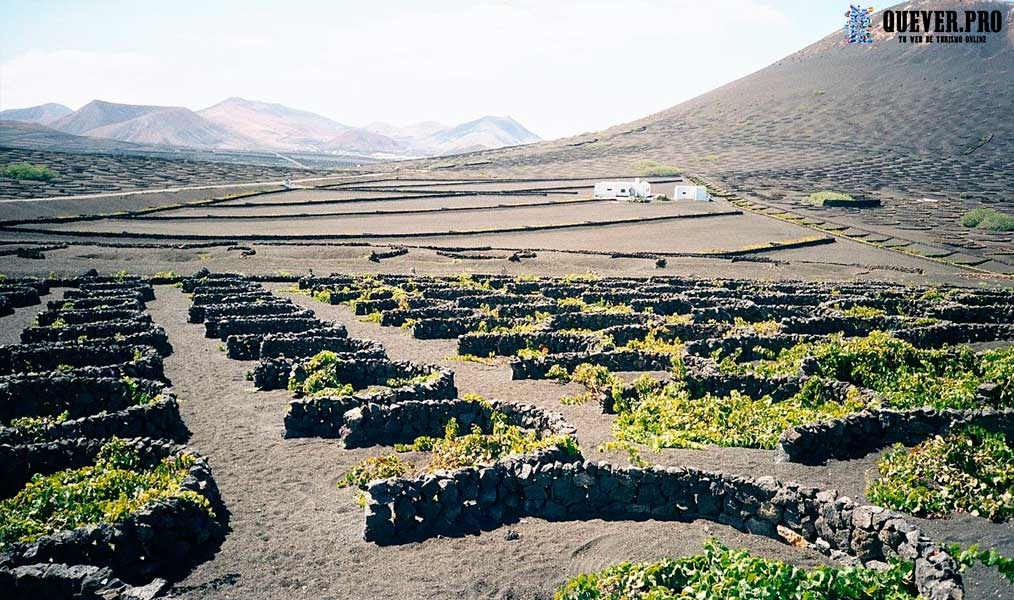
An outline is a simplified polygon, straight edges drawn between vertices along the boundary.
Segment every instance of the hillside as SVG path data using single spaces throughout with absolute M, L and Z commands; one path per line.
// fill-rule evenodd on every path
M 508 173 L 571 174 L 638 173 L 637 164 L 646 159 L 675 166 L 744 188 L 773 194 L 802 193 L 832 185 L 845 191 L 919 194 L 941 191 L 950 194 L 1002 195 L 1009 201 L 1014 182 L 1010 161 L 1014 151 L 1014 5 L 1003 2 L 917 2 L 893 7 L 898 9 L 941 8 L 1003 10 L 1006 33 L 990 34 L 986 44 L 902 44 L 881 29 L 882 11 L 874 15 L 875 44 L 867 46 L 847 45 L 839 31 L 757 72 L 657 114 L 593 134 L 478 154 L 486 169 Z
M 398 127 L 387 123 L 377 122 L 367 125 L 364 129 L 395 139 L 416 155 L 425 155 L 434 156 L 520 145 L 539 141 L 541 138 L 510 117 L 485 116 L 475 120 L 451 127 L 432 121 L 421 122 L 403 127 Z
M 283 105 L 247 100 L 235 96 L 205 109 L 198 111 L 198 115 L 215 124 L 253 141 L 260 147 L 283 150 L 301 149 L 310 146 L 318 146 L 322 140 L 333 138 L 349 128 L 342 124 L 314 113 L 290 108 Z
M 74 112 L 59 104 L 47 104 L 28 108 L 7 110 L 0 113 L 0 121 L 43 124 L 54 130 L 72 135 L 115 140 L 130 143 L 207 150 L 229 150 L 371 156 L 380 159 L 432 156 L 529 143 L 540 138 L 509 117 L 484 117 L 452 128 L 430 120 L 401 128 L 378 121 L 362 128 L 348 126 L 318 114 L 277 104 L 232 97 L 197 112 L 181 107 L 124 104 L 94 100 Z M 80 140 L 73 140 L 68 147 L 61 146 L 59 136 L 33 136 L 29 149 L 72 150 L 80 147 Z M 16 131 L 5 143 L 16 144 L 29 139 Z
M 441 154 L 446 154 L 486 148 L 521 145 L 539 141 L 539 137 L 510 117 L 487 116 L 444 130 L 435 132 L 422 140 L 421 144 L 435 149 Z
M 35 123 L 44 125 L 69 114 L 73 112 L 71 109 L 63 105 L 55 103 L 47 103 L 45 104 L 32 107 L 19 109 L 12 109 L 0 111 L 0 121 L 16 121 L 26 123 Z
M 230 131 L 203 118 L 187 108 L 122 104 L 96 100 L 87 104 L 80 109 L 49 124 L 53 129 L 70 134 L 109 139 L 139 144 L 165 145 L 205 149 L 247 149 L 252 147 L 253 142 L 241 135 Z

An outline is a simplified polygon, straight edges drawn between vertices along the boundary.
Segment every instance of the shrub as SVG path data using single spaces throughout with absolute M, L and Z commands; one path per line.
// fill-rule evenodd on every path
M 69 419 L 69 412 L 65 411 L 54 417 L 50 416 L 28 417 L 15 418 L 10 421 L 10 426 L 20 432 L 27 440 L 36 441 L 44 441 L 46 432 L 50 427 L 64 422 Z
M 1011 518 L 1014 513 L 1014 450 L 1003 433 L 992 433 L 977 427 L 969 427 L 964 430 L 926 440 L 910 450 L 897 445 L 878 462 L 880 477 L 868 486 L 867 494 L 871 501 L 889 508 L 906 511 L 918 516 L 941 517 L 953 511 L 965 512 L 998 521 Z
M 124 376 L 121 379 L 130 392 L 131 398 L 131 404 L 136 405 L 145 405 L 154 403 L 161 399 L 161 394 L 152 395 L 146 392 L 142 391 L 134 379 L 129 377 Z
M 680 175 L 682 172 L 680 168 L 650 160 L 644 160 L 634 164 L 634 166 L 640 176 L 648 177 L 651 176 L 661 177 L 676 176 Z
M 857 393 L 842 402 L 824 397 L 820 392 L 823 383 L 813 377 L 795 397 L 776 402 L 769 397 L 753 399 L 736 391 L 721 397 L 709 395 L 699 398 L 691 397 L 682 382 L 671 382 L 659 388 L 646 386 L 629 406 L 619 404 L 614 406 L 619 414 L 613 426 L 616 439 L 644 444 L 654 449 L 675 447 L 698 448 L 708 445 L 746 447 L 774 449 L 783 430 L 790 427 L 843 416 L 866 407 Z
M 0 169 L 0 177 L 10 178 L 20 180 L 49 181 L 58 174 L 46 166 L 32 164 L 25 162 L 9 164 Z
M 443 438 L 424 437 L 417 438 L 411 445 L 396 445 L 396 450 L 403 451 L 412 450 L 433 452 L 426 470 L 430 472 L 443 469 L 449 470 L 464 467 L 490 464 L 503 457 L 511 455 L 528 453 L 538 449 L 556 446 L 579 454 L 576 443 L 568 436 L 555 435 L 542 437 L 537 431 L 525 430 L 517 426 L 508 424 L 504 414 L 494 411 L 491 416 L 492 425 L 490 434 L 485 434 L 477 425 L 473 425 L 469 433 L 461 435 L 457 421 L 451 418 L 445 427 L 445 434 Z
M 560 400 L 564 404 L 582 404 L 597 397 L 600 393 L 612 393 L 616 389 L 622 387 L 622 380 L 614 374 L 605 366 L 583 363 L 576 366 L 573 371 L 568 377 L 569 380 L 584 386 L 586 391 L 576 396 L 565 396 Z
M 831 191 L 819 191 L 809 195 L 807 199 L 807 203 L 819 206 L 824 206 L 827 201 L 852 201 L 853 197 L 847 194 Z
M 980 563 L 986 566 L 994 567 L 1009 581 L 1014 585 L 1014 558 L 1007 557 L 1002 555 L 994 549 L 980 550 L 976 543 L 964 549 L 958 544 L 951 544 L 944 547 L 945 551 L 957 561 L 962 571 L 976 563 Z
M 342 488 L 354 486 L 364 490 L 370 481 L 395 477 L 400 477 L 408 473 L 411 469 L 411 465 L 403 460 L 395 454 L 386 454 L 381 456 L 369 457 L 358 465 L 354 466 L 337 480 L 337 487 Z
M 592 574 L 581 574 L 569 580 L 554 595 L 554 600 L 664 600 L 684 598 L 783 600 L 915 600 L 918 596 L 914 587 L 914 571 L 912 563 L 895 562 L 883 571 L 856 567 L 838 567 L 818 566 L 808 571 L 779 561 L 752 556 L 747 550 L 731 550 L 713 539 L 708 539 L 702 555 L 666 559 L 653 563 L 621 563 Z
M 642 339 L 632 339 L 625 345 L 617 348 L 619 351 L 625 349 L 659 353 L 671 355 L 675 357 L 681 356 L 684 350 L 684 346 L 679 339 L 674 339 L 670 341 L 658 337 L 658 331 L 653 329 Z
M 16 542 L 31 542 L 43 536 L 91 524 L 120 522 L 134 511 L 160 499 L 179 498 L 198 505 L 213 515 L 210 503 L 203 496 L 180 487 L 195 459 L 187 454 L 167 458 L 151 469 L 139 469 L 141 460 L 137 451 L 122 441 L 115 438 L 103 446 L 92 466 L 65 470 L 49 475 L 38 474 L 15 496 L 0 502 L 0 548 Z
M 340 360 L 336 352 L 324 350 L 309 359 L 304 365 L 306 375 L 304 379 L 296 377 L 290 378 L 288 386 L 291 391 L 298 391 L 311 396 L 315 395 L 342 396 L 352 394 L 354 390 L 352 386 L 344 383 L 337 378 L 334 367 Z
M 394 388 L 428 383 L 437 380 L 440 376 L 440 372 L 435 372 L 431 373 L 407 378 L 389 378 L 385 383 L 386 386 Z
M 884 316 L 887 314 L 885 310 L 862 305 L 855 305 L 843 311 L 843 314 L 850 317 L 863 318 L 870 318 Z
M 990 211 L 992 209 L 980 208 L 976 208 L 968 211 L 961 216 L 959 221 L 962 226 L 973 228 L 978 227 L 985 217 Z
M 753 330 L 757 335 L 764 336 L 769 336 L 778 334 L 781 330 L 781 324 L 772 319 L 763 321 L 750 322 L 741 317 L 734 317 L 734 326 L 738 328 L 748 328 Z
M 1014 231 L 1014 215 L 1003 213 L 991 208 L 977 208 L 967 211 L 960 219 L 960 224 L 966 227 L 975 228 L 991 231 L 1001 232 Z
M 975 391 L 980 382 L 993 381 L 1000 385 L 1002 391 L 997 406 L 1014 406 L 1014 348 L 990 350 L 978 355 L 966 347 L 935 349 L 920 349 L 885 332 L 875 331 L 865 337 L 845 338 L 841 335 L 832 335 L 825 341 L 799 344 L 783 350 L 772 359 L 748 364 L 737 363 L 734 356 L 721 360 L 720 367 L 725 371 L 751 371 L 764 376 L 794 375 L 798 373 L 804 359 L 816 358 L 816 375 L 848 382 L 878 391 L 893 408 L 911 408 L 921 406 L 963 409 L 976 408 Z

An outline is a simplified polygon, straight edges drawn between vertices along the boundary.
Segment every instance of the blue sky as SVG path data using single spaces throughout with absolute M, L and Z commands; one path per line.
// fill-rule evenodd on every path
M 597 130 L 663 109 L 768 65 L 842 27 L 847 0 L 504 0 L 388 2 L 215 0 L 137 1 L 5 0 L 0 6 L 0 109 L 13 108 L 53 101 L 77 108 L 95 97 L 112 101 L 203 108 L 230 96 L 274 102 L 317 112 L 352 126 L 380 120 L 400 125 L 426 120 L 455 124 L 487 114 L 510 115 L 546 139 Z

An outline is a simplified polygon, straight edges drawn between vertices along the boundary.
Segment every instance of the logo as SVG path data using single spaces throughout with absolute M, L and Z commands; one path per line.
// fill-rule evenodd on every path
M 871 33 L 872 24 L 870 15 L 875 11 L 873 7 L 864 8 L 854 5 L 850 5 L 850 9 L 845 14 L 847 19 L 844 30 L 847 43 L 852 44 L 873 44 Z

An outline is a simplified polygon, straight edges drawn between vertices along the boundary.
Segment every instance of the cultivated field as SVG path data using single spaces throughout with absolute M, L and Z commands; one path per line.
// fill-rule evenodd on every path
M 0 450 L 7 452 L 0 582 L 25 599 L 57 589 L 190 598 L 549 598 L 571 578 L 621 563 L 700 555 L 763 571 L 771 559 L 799 566 L 793 587 L 819 586 L 818 566 L 847 586 L 859 577 L 874 598 L 1008 598 L 1012 587 L 996 569 L 979 565 L 962 571 L 946 544 L 979 545 L 1012 555 L 1009 449 L 1014 305 L 1007 276 L 978 264 L 910 251 L 889 235 L 872 238 L 821 225 L 857 213 L 812 207 L 806 221 L 718 190 L 714 203 L 628 203 L 593 199 L 593 180 L 464 178 L 416 173 L 330 178 L 296 191 L 273 185 L 5 203 L 0 294 Z M 117 504 L 113 512 L 73 494 L 33 514 L 25 509 L 45 490 L 63 490 L 70 479 Z M 582 598 L 606 579 L 593 577 L 572 581 L 560 597 Z M 983 447 L 972 466 L 955 463 L 946 445 Z M 111 481 L 132 481 L 145 500 L 124 503 Z M 651 178 L 661 193 L 679 178 Z M 732 554 L 717 544 L 749 550 L 756 559 Z M 173 544 L 145 544 L 148 530 Z M 739 585 L 729 569 L 722 585 Z

